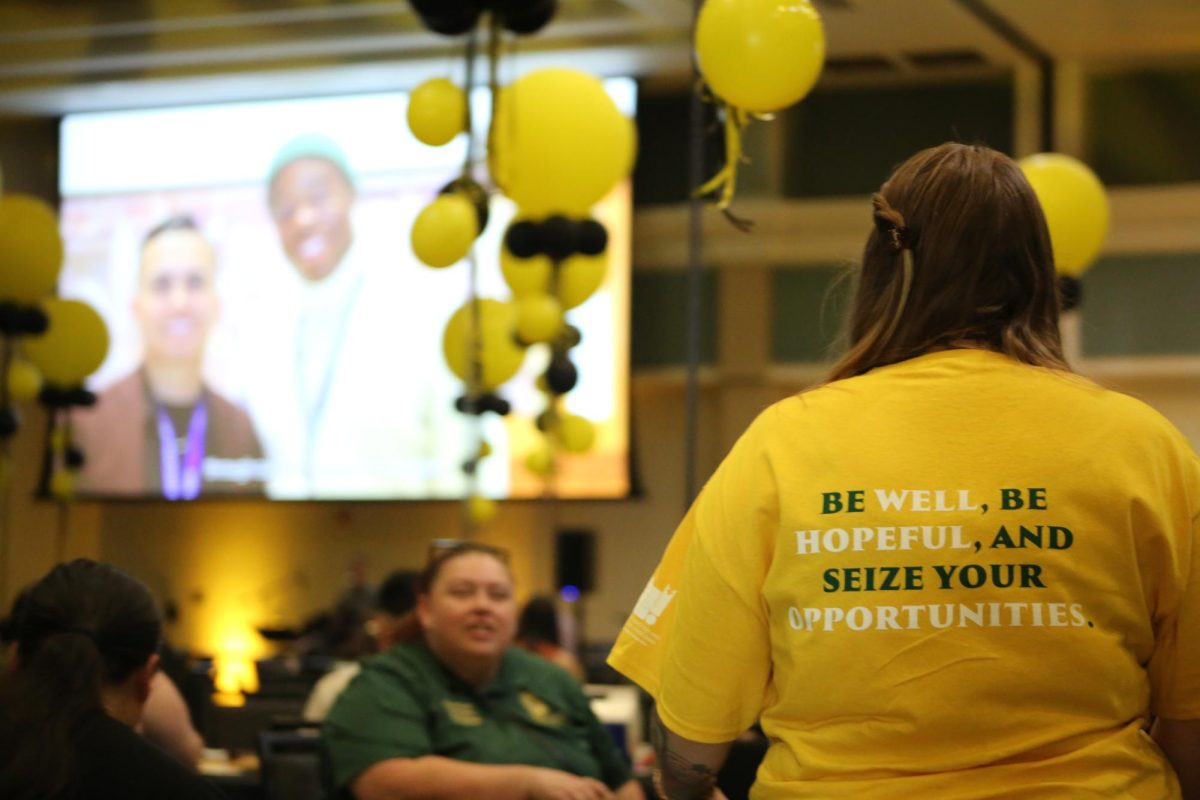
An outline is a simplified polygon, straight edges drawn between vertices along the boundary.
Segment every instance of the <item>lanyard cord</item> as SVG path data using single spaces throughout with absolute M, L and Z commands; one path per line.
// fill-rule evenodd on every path
M 365 276 L 359 275 L 347 296 L 337 324 L 329 358 L 324 364 L 315 399 L 311 406 L 306 402 L 307 390 L 304 367 L 305 355 L 304 350 L 305 336 L 296 335 L 295 373 L 305 436 L 305 450 L 304 457 L 305 477 L 311 491 L 314 478 L 316 437 L 324 415 L 335 373 L 338 367 L 353 311 L 362 289 Z
M 156 411 L 160 450 L 161 483 L 164 496 L 171 500 L 191 500 L 199 495 L 202 483 L 202 473 L 208 417 L 206 397 L 202 394 L 191 414 L 187 430 L 184 450 L 181 454 L 174 425 L 165 407 L 158 403 Z

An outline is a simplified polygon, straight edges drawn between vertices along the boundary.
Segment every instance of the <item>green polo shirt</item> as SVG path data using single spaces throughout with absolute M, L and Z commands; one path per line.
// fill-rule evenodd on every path
M 578 682 L 563 669 L 533 654 L 512 647 L 506 651 L 497 679 L 483 690 L 474 690 L 446 669 L 422 642 L 404 643 L 366 661 L 362 670 L 338 699 L 323 725 L 322 740 L 335 787 L 343 791 L 364 769 L 387 759 L 434 755 L 483 764 L 521 764 L 552 768 L 597 779 L 614 789 L 632 777 L 608 730 L 596 719 Z

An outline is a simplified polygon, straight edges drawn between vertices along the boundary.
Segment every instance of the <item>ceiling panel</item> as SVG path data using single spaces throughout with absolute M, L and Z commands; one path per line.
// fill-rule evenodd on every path
M 153 104 L 170 95 L 175 103 L 292 95 L 319 91 L 373 91 L 411 86 L 426 76 L 460 68 L 465 40 L 437 36 L 425 31 L 403 0 L 0 0 L 0 112 L 34 113 Z M 830 82 L 935 79 L 982 70 L 1007 70 L 1026 56 L 972 12 L 966 0 L 816 0 L 825 24 L 828 55 L 834 65 L 823 79 Z M 562 0 L 556 21 L 538 35 L 517 40 L 509 73 L 563 60 L 602 74 L 657 75 L 666 80 L 688 80 L 692 0 Z M 985 6 L 1054 57 L 1110 62 L 1124 58 L 1200 56 L 1200 3 L 1195 0 L 981 0 Z
M 1195 0 L 987 0 L 990 7 L 1019 26 L 1025 34 L 1056 58 L 1106 63 L 1200 56 L 1200 3 Z

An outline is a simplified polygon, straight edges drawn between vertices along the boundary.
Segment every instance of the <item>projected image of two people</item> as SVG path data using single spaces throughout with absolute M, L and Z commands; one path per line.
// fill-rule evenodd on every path
M 60 183 L 63 233 L 67 251 L 59 293 L 89 301 L 104 315 L 112 340 L 107 360 L 87 384 L 100 395 L 95 407 L 75 412 L 76 440 L 87 456 L 79 484 L 83 496 L 177 499 L 258 494 L 274 499 L 454 499 L 473 489 L 491 497 L 536 496 L 540 486 L 522 472 L 523 459 L 539 434 L 533 423 L 546 401 L 534 385 L 549 358 L 531 350 L 521 371 L 504 389 L 514 414 L 470 417 L 454 409 L 465 388 L 446 366 L 440 343 L 444 325 L 469 296 L 469 272 L 464 265 L 436 271 L 420 265 L 411 252 L 409 230 L 418 213 L 460 169 L 466 145 L 429 148 L 407 135 L 402 94 L 76 115 L 63 121 Z M 584 338 L 576 354 L 588 363 L 568 403 L 608 432 L 578 471 L 593 481 L 575 496 L 622 496 L 626 486 L 628 270 L 628 191 L 602 203 L 596 212 L 625 251 L 611 282 L 571 313 Z M 502 299 L 511 295 L 498 266 L 500 239 L 515 210 L 508 201 L 494 200 L 491 223 L 477 242 L 479 294 Z M 468 476 L 462 466 L 478 452 L 484 440 L 492 453 Z

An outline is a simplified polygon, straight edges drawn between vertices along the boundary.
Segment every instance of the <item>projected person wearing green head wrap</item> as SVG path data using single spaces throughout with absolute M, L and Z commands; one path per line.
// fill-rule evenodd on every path
M 269 173 L 269 209 L 278 229 L 280 241 L 291 264 L 308 281 L 319 282 L 329 277 L 339 265 L 351 246 L 353 236 L 349 215 L 355 199 L 355 189 L 351 172 L 343 152 L 332 140 L 317 134 L 306 134 L 288 143 L 275 158 Z
M 292 498 L 456 498 L 466 490 L 466 478 L 461 469 L 474 439 L 467 420 L 452 407 L 459 389 L 442 363 L 435 343 L 441 299 L 423 270 L 407 259 L 394 217 L 373 225 L 356 214 L 357 178 L 342 147 L 324 135 L 309 133 L 288 141 L 272 160 L 267 176 L 267 203 L 284 256 L 299 279 L 298 306 L 273 335 L 270 353 L 258 359 L 248 394 L 251 411 L 273 464 L 267 490 L 272 496 Z M 488 494 L 503 494 L 508 483 L 505 471 L 495 468 L 480 477 Z

